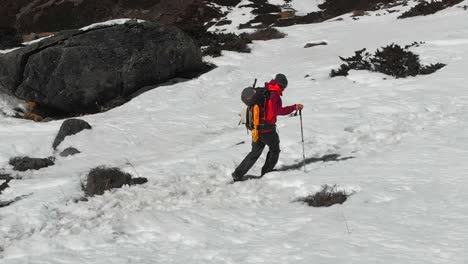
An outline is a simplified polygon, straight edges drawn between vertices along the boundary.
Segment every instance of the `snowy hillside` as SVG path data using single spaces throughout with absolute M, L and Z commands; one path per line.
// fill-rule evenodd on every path
M 222 58 L 205 58 L 219 67 L 193 80 L 152 90 L 119 107 L 104 113 L 80 117 L 94 127 L 68 138 L 59 146 L 59 151 L 72 146 L 82 151 L 76 156 L 57 159 L 55 166 L 16 174 L 8 163 L 10 158 L 20 156 L 45 157 L 53 155 L 52 143 L 63 120 L 40 123 L 0 115 L 0 173 L 19 175 L 0 196 L 0 202 L 22 197 L 18 201 L 0 209 L 0 264 L 45 263 L 387 263 L 468 263 L 468 207 L 467 203 L 468 117 L 468 11 L 458 7 L 468 5 L 467 0 L 458 5 L 429 16 L 397 19 L 400 13 L 364 16 L 355 21 L 348 13 L 343 20 L 280 28 L 288 36 L 284 39 L 253 42 L 252 53 L 223 52 Z M 283 104 L 304 103 L 303 115 L 306 157 L 317 157 L 332 153 L 355 158 L 338 162 L 308 163 L 306 172 L 299 170 L 269 173 L 262 179 L 230 184 L 232 171 L 250 150 L 250 135 L 239 125 L 240 92 L 256 78 L 263 84 L 280 72 L 287 75 L 290 83 L 283 97 Z M 349 76 L 330 78 L 329 73 L 341 64 L 339 56 L 346 57 L 363 48 L 372 51 L 392 43 L 404 46 L 415 41 L 426 42 L 409 50 L 419 55 L 423 63 L 446 63 L 446 67 L 432 74 L 398 79 L 378 73 L 351 71 Z M 148 177 L 148 183 L 111 191 L 82 202 L 81 183 L 89 169 L 100 165 L 117 166 L 137 177 Z M 303 158 L 299 117 L 280 117 L 278 123 L 282 151 L 278 166 L 300 163 Z M 343 204 L 325 208 L 314 208 L 294 201 L 298 198 L 317 192 L 325 183 L 354 194 Z M 293 0 L 291 4 L 304 13 L 315 11 L 317 1 Z M 18 103 L 13 98 L 1 98 L 0 109 L 7 113 Z M 328 45 L 304 49 L 305 43 L 326 41 Z M 258 176 L 266 153 L 250 172 Z

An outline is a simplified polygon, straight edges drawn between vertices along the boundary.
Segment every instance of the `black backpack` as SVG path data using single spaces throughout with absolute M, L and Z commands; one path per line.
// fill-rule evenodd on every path
M 242 92 L 241 98 L 244 103 L 248 106 L 251 107 L 255 105 L 264 106 L 270 95 L 270 91 L 269 90 L 265 88 L 261 88 L 247 87 Z
M 270 95 L 270 91 L 266 88 L 257 88 L 255 87 L 257 80 L 256 78 L 253 87 L 248 87 L 243 90 L 241 95 L 241 99 L 247 107 L 244 120 L 240 121 L 245 124 L 245 125 L 248 130 L 253 130 L 254 128 L 253 119 L 254 121 L 253 114 L 253 107 L 258 104 L 262 113 L 266 103 L 269 99 Z
M 266 87 L 260 88 L 255 88 L 257 80 L 256 78 L 252 87 L 248 87 L 243 90 L 241 96 L 241 100 L 249 107 L 256 105 L 263 107 L 268 100 L 270 96 L 270 92 Z

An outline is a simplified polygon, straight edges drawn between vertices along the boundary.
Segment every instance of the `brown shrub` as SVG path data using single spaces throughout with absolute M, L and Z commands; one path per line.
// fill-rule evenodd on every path
M 262 29 L 258 30 L 253 33 L 247 34 L 245 36 L 246 38 L 252 41 L 255 40 L 265 40 L 263 41 L 274 39 L 280 39 L 285 37 L 287 35 L 286 34 L 274 28 L 268 28 L 266 29 Z
M 430 74 L 447 65 L 439 63 L 428 65 L 421 65 L 419 61 L 419 56 L 411 52 L 406 48 L 419 44 L 416 42 L 403 48 L 398 45 L 394 44 L 379 49 L 373 54 L 371 54 L 364 49 L 356 51 L 354 56 L 347 58 L 340 57 L 340 59 L 346 63 L 341 65 L 339 69 L 330 71 L 330 77 L 341 76 L 347 76 L 349 70 L 368 70 L 383 73 L 398 78 L 404 78 L 410 76 L 415 76 L 419 74 Z
M 82 184 L 83 190 L 87 196 L 102 195 L 105 191 L 110 190 L 116 188 L 120 188 L 124 185 L 129 185 L 142 184 L 147 182 L 147 178 L 132 178 L 132 174 L 126 173 L 115 167 L 109 168 L 104 166 L 100 166 L 92 169 L 87 176 L 86 184 Z
M 355 10 L 353 11 L 351 16 L 354 17 L 356 17 L 368 15 L 368 13 L 366 11 L 362 10 Z
M 289 19 L 295 17 L 296 11 L 294 10 L 286 10 L 284 11 L 283 11 L 279 13 L 280 15 L 280 19 Z
M 335 204 L 343 204 L 351 194 L 348 194 L 343 191 L 338 191 L 336 185 L 333 186 L 325 185 L 322 186 L 322 190 L 312 195 L 307 196 L 302 198 L 298 198 L 296 201 L 305 203 L 313 207 L 327 207 L 331 206 Z
M 409 10 L 398 17 L 400 19 L 417 16 L 424 16 L 436 13 L 437 12 L 447 8 L 455 5 L 464 1 L 465 0 L 443 0 L 441 1 L 421 2 Z

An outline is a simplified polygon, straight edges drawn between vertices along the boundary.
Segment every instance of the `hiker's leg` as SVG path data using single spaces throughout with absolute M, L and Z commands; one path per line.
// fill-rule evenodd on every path
M 233 177 L 239 178 L 245 175 L 255 163 L 257 161 L 261 154 L 265 146 L 265 142 L 264 144 L 261 140 L 256 141 L 258 142 L 252 142 L 252 149 L 250 153 L 249 153 L 235 170 L 233 174 Z
M 272 131 L 272 132 L 265 133 L 260 136 L 262 141 L 269 147 L 269 151 L 264 165 L 262 169 L 262 175 L 263 175 L 273 170 L 275 166 L 278 161 L 280 152 L 280 142 L 279 137 L 276 131 Z

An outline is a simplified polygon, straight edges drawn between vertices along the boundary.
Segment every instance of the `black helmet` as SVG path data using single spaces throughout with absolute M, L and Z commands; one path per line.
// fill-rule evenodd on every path
M 288 85 L 288 81 L 285 75 L 280 73 L 278 73 L 275 77 L 275 79 L 278 83 L 282 90 L 286 89 L 287 85 Z

